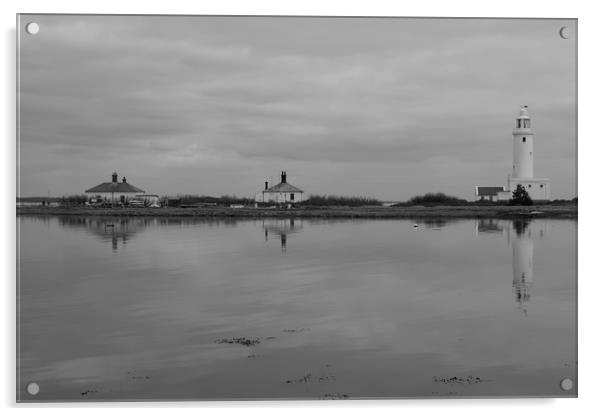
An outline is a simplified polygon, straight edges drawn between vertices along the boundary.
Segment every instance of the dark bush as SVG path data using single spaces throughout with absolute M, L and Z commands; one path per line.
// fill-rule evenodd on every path
M 84 206 L 88 199 L 89 198 L 85 195 L 70 195 L 68 196 L 64 196 L 60 198 L 59 203 L 62 206 Z
M 414 205 L 430 206 L 447 205 L 445 206 L 454 205 L 464 205 L 469 204 L 467 200 L 462 199 L 444 194 L 444 193 L 439 192 L 437 193 L 428 193 L 421 196 L 415 196 L 410 199 L 405 203 L 397 204 L 397 206 L 416 206 Z
M 516 189 L 517 190 L 513 191 L 512 198 L 509 202 L 510 205 L 525 205 L 523 206 L 533 205 L 533 201 L 526 190 L 522 185 L 518 184 Z

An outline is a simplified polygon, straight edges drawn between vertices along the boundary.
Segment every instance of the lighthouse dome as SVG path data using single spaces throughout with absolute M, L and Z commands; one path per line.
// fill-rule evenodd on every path
M 520 113 L 518 118 L 521 119 L 530 119 L 530 117 L 528 113 L 528 107 L 526 106 L 522 106 L 524 107 L 521 107 Z

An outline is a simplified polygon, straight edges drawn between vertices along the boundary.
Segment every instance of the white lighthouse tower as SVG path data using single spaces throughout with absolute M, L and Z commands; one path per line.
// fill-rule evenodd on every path
M 531 120 L 528 114 L 526 106 L 521 108 L 520 114 L 516 120 L 516 124 L 513 131 L 513 165 L 512 178 L 532 178 L 534 173 L 533 152 L 533 141 L 534 135 L 531 129 Z
M 536 178 L 534 175 L 534 133 L 531 127 L 531 119 L 528 113 L 527 106 L 522 106 L 513 130 L 513 164 L 512 173 L 509 177 L 508 182 L 508 191 L 513 192 L 519 184 L 523 186 L 533 200 L 551 200 L 550 181 L 548 178 Z

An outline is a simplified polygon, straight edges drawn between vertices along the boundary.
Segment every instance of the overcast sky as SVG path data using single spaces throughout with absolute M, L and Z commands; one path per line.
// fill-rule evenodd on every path
M 521 104 L 529 106 L 535 133 L 535 175 L 550 178 L 553 198 L 576 197 L 576 111 L 575 22 L 571 20 L 487 20 L 459 19 L 327 18 L 23 16 L 20 27 L 33 20 L 41 25 L 37 36 L 21 34 L 20 60 L 20 196 L 80 194 L 99 183 L 109 181 L 114 170 L 148 193 L 252 196 L 262 189 L 265 179 L 278 183 L 280 170 L 287 170 L 289 182 L 310 194 L 363 195 L 389 200 L 404 200 L 416 194 L 439 191 L 472 199 L 475 185 L 505 185 L 512 166 L 512 129 Z M 568 41 L 558 36 L 560 27 L 567 26 Z

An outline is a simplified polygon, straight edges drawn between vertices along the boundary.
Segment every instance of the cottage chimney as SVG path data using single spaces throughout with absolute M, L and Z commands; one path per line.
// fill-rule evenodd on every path
M 126 183 L 126 177 L 124 176 L 122 180 L 123 183 Z
M 268 190 L 268 181 L 265 181 L 265 190 Z
M 282 171 L 281 176 L 281 182 L 283 183 L 287 183 L 287 178 L 286 171 Z
M 113 172 L 112 177 L 112 181 L 113 183 L 117 183 L 118 179 L 118 176 L 116 172 Z

